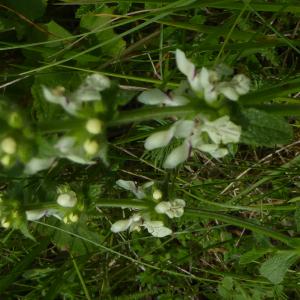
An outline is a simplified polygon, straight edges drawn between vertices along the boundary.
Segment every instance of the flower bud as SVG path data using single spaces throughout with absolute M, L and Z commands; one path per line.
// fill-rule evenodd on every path
M 99 150 L 99 145 L 96 141 L 92 140 L 86 140 L 83 145 L 83 147 L 86 153 L 90 155 L 95 155 Z
M 68 216 L 69 220 L 73 223 L 76 223 L 77 222 L 79 218 L 77 214 L 72 213 Z
M 152 195 L 153 199 L 156 200 L 160 200 L 162 197 L 162 192 L 159 190 L 155 190 Z
M 11 156 L 7 154 L 8 155 L 4 155 L 1 159 L 1 164 L 5 167 L 9 167 L 11 164 L 12 160 Z
M 5 153 L 9 154 L 13 154 L 15 153 L 17 148 L 17 144 L 15 140 L 11 137 L 7 137 L 3 139 L 1 143 L 1 148 Z
M 89 119 L 86 124 L 85 127 L 88 132 L 92 134 L 97 134 L 101 133 L 102 129 L 102 123 L 99 119 L 93 118 L 91 119 Z
M 9 228 L 10 226 L 10 222 L 5 219 L 7 218 L 3 218 L 1 221 L 1 226 L 4 228 Z
M 70 192 L 64 193 L 59 195 L 57 199 L 57 202 L 60 206 L 65 207 L 74 207 L 76 205 L 77 201 L 77 197 L 75 192 L 71 191 Z
M 11 127 L 16 128 L 21 128 L 23 125 L 23 121 L 21 115 L 17 112 L 13 112 L 9 115 L 8 119 L 8 123 Z

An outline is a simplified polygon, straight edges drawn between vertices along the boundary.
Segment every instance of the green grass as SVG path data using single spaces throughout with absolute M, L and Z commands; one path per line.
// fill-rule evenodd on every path
M 299 91 L 299 25 L 300 5 L 295 1 L 284 0 L 268 1 L 198 1 L 194 0 L 162 1 L 52 1 L 30 0 L 26 6 L 16 1 L 5 1 L 0 6 L 1 99 L 0 106 L 0 135 L 15 134 L 23 129 L 7 129 L 5 121 L 10 110 L 17 110 L 25 116 L 25 123 L 34 133 L 37 127 L 39 133 L 27 140 L 23 139 L 25 157 L 39 151 L 37 145 L 42 144 L 43 153 L 49 152 L 51 142 L 65 132 L 71 132 L 78 127 L 77 119 L 66 118 L 58 107 L 45 102 L 41 95 L 41 84 L 54 87 L 60 84 L 73 90 L 86 75 L 96 72 L 107 76 L 120 87 L 120 92 L 105 95 L 107 115 L 98 107 L 106 122 L 109 166 L 100 161 L 91 166 L 75 164 L 62 158 L 47 170 L 31 176 L 22 173 L 20 160 L 12 169 L 0 168 L 0 192 L 11 193 L 22 209 L 49 206 L 53 201 L 57 185 L 68 184 L 77 191 L 83 208 L 78 223 L 65 224 L 51 217 L 32 222 L 20 230 L 0 228 L 0 299 L 88 299 L 160 299 L 220 299 L 231 300 L 300 299 L 299 277 L 300 233 L 299 122 L 300 108 Z M 204 104 L 179 107 L 142 107 L 136 100 L 137 95 L 146 88 L 157 87 L 166 91 L 178 87 L 183 77 L 176 67 L 174 52 L 179 47 L 199 67 L 212 68 L 222 63 L 232 67 L 236 73 L 246 74 L 252 80 L 252 91 L 239 99 L 239 106 L 232 102 L 227 108 L 238 120 L 240 112 L 252 107 L 278 118 L 284 117 L 293 129 L 295 137 L 284 145 L 245 143 L 231 148 L 231 154 L 221 159 L 213 159 L 199 150 L 183 165 L 171 172 L 161 167 L 167 155 L 178 144 L 174 143 L 163 149 L 144 151 L 143 143 L 147 135 L 168 127 L 175 117 L 189 116 L 200 110 L 204 113 L 215 115 L 215 109 Z M 112 233 L 110 227 L 112 223 L 131 214 L 125 207 L 138 208 L 149 207 L 148 203 L 135 201 L 132 195 L 114 185 L 119 178 L 137 181 L 140 185 L 152 179 L 163 192 L 166 198 L 183 198 L 187 204 L 184 216 L 178 219 L 164 220 L 173 231 L 171 236 L 156 239 L 145 231 Z M 283 124 L 268 127 L 271 141 L 274 129 L 280 137 Z M 31 142 L 35 147 L 29 151 Z

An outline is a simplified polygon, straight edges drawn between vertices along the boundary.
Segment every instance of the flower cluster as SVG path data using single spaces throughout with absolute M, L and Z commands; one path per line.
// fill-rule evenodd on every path
M 150 150 L 167 146 L 174 137 L 183 140 L 182 144 L 171 151 L 164 163 L 164 168 L 174 168 L 179 164 L 187 160 L 194 150 L 199 150 L 208 153 L 215 158 L 221 158 L 228 154 L 227 144 L 238 143 L 241 135 L 241 127 L 232 122 L 228 115 L 222 116 L 213 120 L 203 112 L 189 118 L 176 121 L 169 129 L 157 132 L 149 136 L 145 142 L 145 149 Z M 176 49 L 176 61 L 179 69 L 187 78 L 187 82 L 182 82 L 179 88 L 172 92 L 164 93 L 158 89 L 154 89 L 145 91 L 139 95 L 138 100 L 143 103 L 149 105 L 181 106 L 190 102 L 189 98 L 204 100 L 207 104 L 212 105 L 222 96 L 232 101 L 236 101 L 240 95 L 246 94 L 250 88 L 250 81 L 245 75 L 241 74 L 236 75 L 229 81 L 221 81 L 222 76 L 221 71 L 208 70 L 204 67 L 197 71 L 195 65 L 187 59 L 183 51 Z M 190 89 L 186 89 L 189 85 Z
M 25 211 L 27 221 L 33 221 L 38 220 L 45 216 L 48 217 L 53 216 L 65 223 L 73 223 L 78 221 L 78 214 L 74 210 L 78 202 L 77 196 L 74 191 L 70 190 L 69 186 L 60 186 L 57 191 L 58 191 L 58 195 L 56 201 L 59 206 L 60 207 L 54 208 L 39 209 L 29 210 Z
M 33 174 L 41 170 L 48 168 L 54 161 L 57 157 L 62 158 L 66 158 L 74 162 L 81 164 L 94 164 L 93 159 L 99 157 L 106 163 L 106 141 L 103 133 L 104 127 L 102 120 L 97 115 L 97 105 L 102 99 L 101 92 L 110 87 L 110 82 L 108 78 L 99 74 L 94 74 L 86 77 L 83 83 L 74 92 L 67 94 L 64 87 L 60 86 L 51 89 L 42 85 L 43 96 L 48 102 L 58 104 L 64 109 L 71 118 L 77 118 L 73 123 L 77 123 L 73 130 L 68 130 L 68 134 L 62 136 L 54 143 L 52 151 L 53 155 L 49 157 L 34 157 L 26 164 L 25 171 L 28 174 Z
M 148 232 L 155 237 L 164 237 L 171 234 L 172 230 L 164 225 L 163 221 L 159 220 L 155 220 L 151 219 L 152 215 L 150 211 L 146 210 L 136 212 L 131 216 L 127 219 L 120 220 L 112 224 L 111 231 L 115 233 L 124 231 L 129 230 L 129 232 L 135 231 L 139 231 L 143 228 L 147 229 Z M 162 194 L 160 190 L 155 189 L 152 193 L 151 197 L 155 204 L 154 211 L 158 214 L 166 214 L 169 218 L 180 217 L 184 214 L 185 201 L 181 199 L 176 199 L 173 201 L 162 201 L 158 203 L 156 202 L 162 199 Z M 153 182 L 149 182 L 141 186 L 137 186 L 133 181 L 117 180 L 117 185 L 125 189 L 130 191 L 139 199 L 145 199 L 149 193 L 147 189 L 155 184 Z
M 57 218 L 65 223 L 73 223 L 78 221 L 78 210 L 80 210 L 80 206 L 78 206 L 78 201 L 76 193 L 67 186 L 62 186 L 58 188 L 58 194 L 55 205 L 50 205 L 46 208 L 30 209 L 25 211 L 24 213 L 18 201 L 10 200 L 4 201 L 1 197 L 0 202 L 0 210 L 1 226 L 5 228 L 13 227 L 15 228 L 19 228 L 24 220 L 31 221 L 36 221 L 44 217 L 48 217 L 52 216 Z
M 221 158 L 228 154 L 228 150 L 224 146 L 230 143 L 236 143 L 239 141 L 241 133 L 241 127 L 231 122 L 228 116 L 224 116 L 213 121 L 210 121 L 198 114 L 193 120 L 181 120 L 177 121 L 167 130 L 156 132 L 148 137 L 145 142 L 145 149 L 150 150 L 167 146 L 173 138 L 183 139 L 183 143 L 171 151 L 171 152 L 167 157 L 164 163 L 164 168 L 174 168 L 181 163 L 188 159 L 193 149 L 197 149 L 201 151 L 209 153 L 213 158 Z

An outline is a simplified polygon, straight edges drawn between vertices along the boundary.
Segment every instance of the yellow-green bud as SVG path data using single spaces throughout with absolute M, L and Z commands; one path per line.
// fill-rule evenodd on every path
M 13 112 L 9 115 L 8 122 L 8 123 L 11 127 L 16 128 L 21 128 L 23 125 L 23 121 L 21 115 L 17 112 Z
M 83 147 L 86 153 L 90 155 L 95 155 L 99 150 L 99 145 L 96 141 L 92 140 L 86 140 L 83 145 Z
M 162 192 L 159 190 L 155 190 L 152 195 L 153 199 L 156 200 L 160 200 L 162 197 Z
M 69 216 L 69 220 L 74 223 L 77 222 L 79 218 L 77 214 L 75 214 L 71 213 Z
M 1 148 L 5 153 L 9 154 L 13 154 L 15 153 L 17 148 L 17 144 L 15 140 L 11 137 L 7 137 L 3 139 L 1 143 Z
M 5 219 L 7 218 L 3 218 L 1 221 L 1 226 L 4 228 L 9 228 L 10 226 L 10 222 Z
M 91 119 L 89 119 L 86 124 L 85 127 L 88 132 L 92 134 L 97 134 L 101 133 L 102 129 L 102 123 L 99 119 L 93 118 Z
M 12 161 L 12 159 L 10 155 L 7 154 L 5 155 L 1 158 L 1 164 L 6 167 L 10 166 Z

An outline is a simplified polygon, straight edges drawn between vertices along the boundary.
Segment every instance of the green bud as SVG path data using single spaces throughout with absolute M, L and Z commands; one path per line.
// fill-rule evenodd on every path
M 99 145 L 96 141 L 92 140 L 86 140 L 83 145 L 83 147 L 85 151 L 88 155 L 95 155 L 99 150 Z
M 1 143 L 1 148 L 3 151 L 4 152 L 8 154 L 14 154 L 16 152 L 17 148 L 17 144 L 15 140 L 11 137 L 7 137 L 3 139 Z
M 9 115 L 8 119 L 8 123 L 11 127 L 19 129 L 20 128 L 22 128 L 23 124 L 23 120 L 21 116 L 18 112 L 13 112 Z
M 102 129 L 102 123 L 99 119 L 93 118 L 91 119 L 89 119 L 86 124 L 85 127 L 88 132 L 92 134 L 97 134 L 101 133 Z

